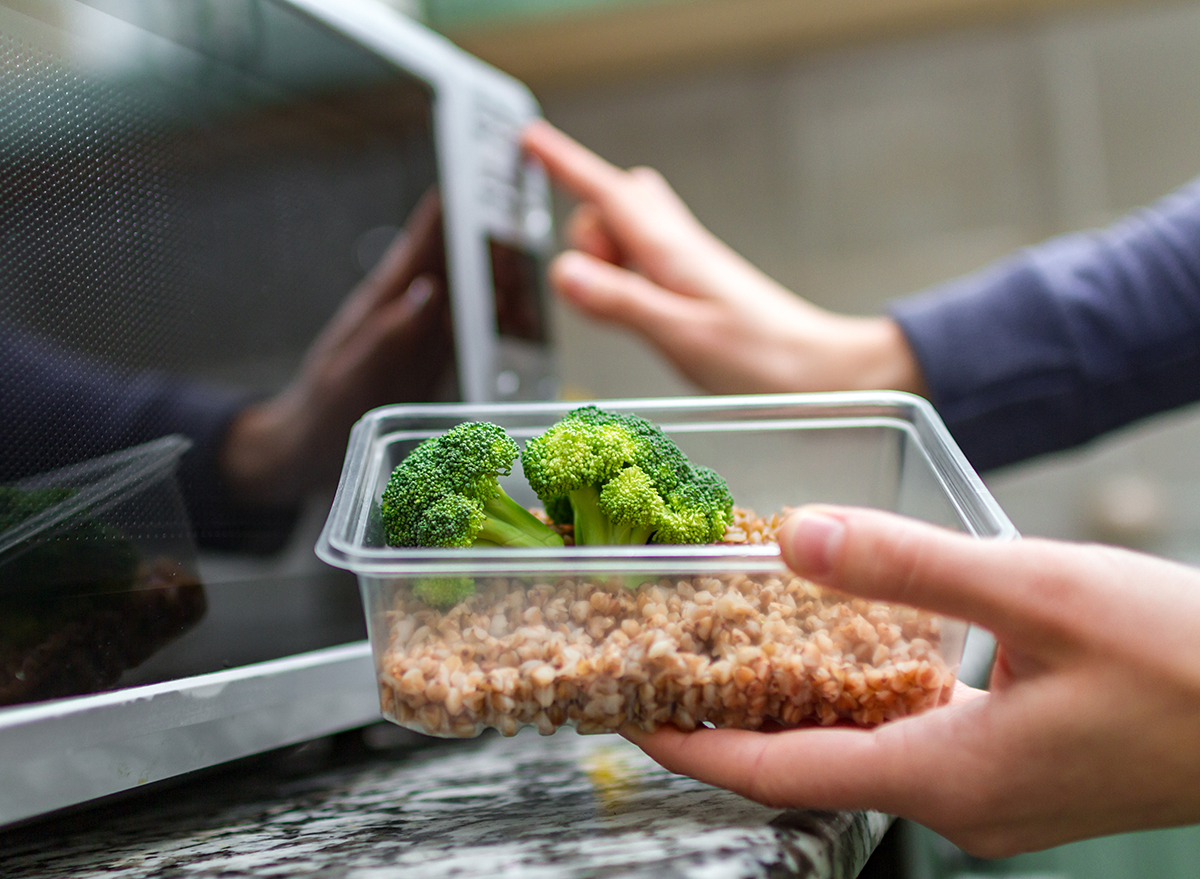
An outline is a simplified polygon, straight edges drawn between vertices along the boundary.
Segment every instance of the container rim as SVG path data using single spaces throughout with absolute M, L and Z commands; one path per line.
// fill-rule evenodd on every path
M 142 444 L 20 480 L 12 484 L 16 488 L 31 489 L 54 485 L 81 485 L 70 497 L 0 533 L 0 564 L 7 562 L 10 556 L 24 550 L 35 536 L 42 534 L 79 515 L 95 516 L 152 482 L 174 471 L 179 459 L 193 444 L 191 440 L 179 434 L 170 434 Z
M 835 392 L 497 403 L 426 403 L 383 406 L 366 413 L 352 429 L 337 492 L 314 550 L 318 557 L 330 565 L 370 576 L 586 573 L 770 572 L 787 570 L 776 546 L 716 544 L 541 548 L 401 548 L 365 546 L 352 537 L 352 520 L 359 512 L 368 460 L 380 438 L 380 423 L 393 418 L 439 418 L 462 421 L 495 419 L 512 415 L 545 416 L 553 421 L 572 409 L 590 404 L 617 411 L 655 412 L 655 420 L 661 421 L 673 412 L 733 413 L 789 409 L 793 418 L 814 420 L 814 427 L 887 422 L 907 431 L 927 458 L 933 472 L 968 532 L 980 538 L 1008 540 L 1019 534 L 957 446 L 933 406 L 921 396 L 895 391 Z

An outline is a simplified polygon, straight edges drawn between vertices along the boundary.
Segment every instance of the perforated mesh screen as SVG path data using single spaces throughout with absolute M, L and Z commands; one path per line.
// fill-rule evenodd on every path
M 154 414 L 123 411 L 143 404 L 146 381 L 209 380 L 226 392 L 266 393 L 281 386 L 297 367 L 304 350 L 424 192 L 436 182 L 429 93 L 420 83 L 283 7 L 254 0 L 180 3 L 53 0 L 0 9 L 0 339 L 6 341 L 0 393 L 14 415 L 0 431 L 0 482 L 132 444 Z M 120 374 L 90 390 L 77 354 Z M 131 374 L 144 383 L 122 385 Z
M 362 638 L 362 615 L 350 582 L 321 580 L 330 570 L 284 575 L 244 554 L 279 548 L 294 521 L 295 510 L 245 509 L 227 502 L 215 465 L 223 431 L 241 406 L 286 384 L 317 333 L 390 242 L 421 196 L 436 183 L 431 96 L 424 85 L 280 2 L 265 0 L 0 0 L 0 705 L 204 671 Z M 240 551 L 213 577 L 212 557 L 201 588 L 193 534 L 202 546 Z M 192 646 L 165 660 L 145 658 L 186 631 Z M 34 528 L 40 514 L 57 524 Z
M 171 352 L 180 349 L 187 324 L 184 304 L 186 214 L 182 207 L 184 182 L 163 121 L 134 97 L 107 83 L 76 74 L 65 61 L 7 34 L 0 37 L 0 140 L 4 145 L 0 223 L 0 281 L 3 291 L 1 319 L 45 332 L 78 349 L 119 359 L 132 368 L 179 363 Z

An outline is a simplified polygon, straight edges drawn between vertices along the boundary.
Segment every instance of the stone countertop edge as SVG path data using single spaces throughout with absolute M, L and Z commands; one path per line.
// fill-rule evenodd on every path
M 579 736 L 563 732 L 544 739 L 527 729 L 509 740 L 497 736 L 368 754 L 349 763 L 298 774 L 274 772 L 252 763 L 245 771 L 222 771 L 126 800 L 111 809 L 92 809 L 0 831 L 0 874 L 13 879 L 148 879 L 154 877 L 312 876 L 363 879 L 512 876 L 546 879 L 623 876 L 650 879 L 701 879 L 705 877 L 853 879 L 890 826 L 891 817 L 875 812 L 779 811 L 662 769 L 627 741 L 614 736 Z

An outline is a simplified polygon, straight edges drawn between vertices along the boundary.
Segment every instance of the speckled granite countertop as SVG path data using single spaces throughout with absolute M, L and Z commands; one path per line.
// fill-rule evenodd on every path
M 370 879 L 441 877 L 684 877 L 802 877 L 848 879 L 856 875 L 886 830 L 889 819 L 876 813 L 779 812 L 663 770 L 617 736 L 583 737 L 564 732 L 545 739 L 528 730 L 510 740 L 497 737 L 356 754 L 353 760 L 327 760 L 302 772 L 262 758 L 123 801 L 0 832 L 0 876 L 53 879 L 172 877 L 309 876 Z

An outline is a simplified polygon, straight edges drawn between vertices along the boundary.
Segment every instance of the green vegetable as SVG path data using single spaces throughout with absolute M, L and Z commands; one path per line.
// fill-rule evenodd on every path
M 0 533 L 3 533 L 49 508 L 70 498 L 74 493 L 70 488 L 59 487 L 36 490 L 24 490 L 9 486 L 0 486 Z
M 576 545 L 667 543 L 706 543 L 719 541 L 732 518 L 733 499 L 724 480 L 709 468 L 694 466 L 671 439 L 656 425 L 636 415 L 608 413 L 592 405 L 572 410 L 542 435 L 529 440 L 522 455 L 524 473 L 554 522 L 573 523 Z
M 414 583 L 413 590 L 414 595 L 426 604 L 440 610 L 449 609 L 474 593 L 475 589 L 474 579 L 466 577 L 447 577 L 445 578 L 429 578 L 419 579 Z
M 49 538 L 19 553 L 0 566 L 0 589 L 16 589 L 29 592 L 68 588 L 73 591 L 117 591 L 131 587 L 135 579 L 139 558 L 135 546 L 125 535 L 99 520 L 78 517 L 58 527 Z M 70 498 L 75 492 L 68 488 L 26 490 L 0 485 L 0 534 Z
M 389 545 L 444 547 L 489 546 L 541 547 L 563 545 L 561 536 L 506 495 L 497 477 L 509 474 L 520 450 L 500 426 L 486 422 L 467 422 L 420 444 L 395 468 L 382 495 L 381 510 L 385 539 Z

